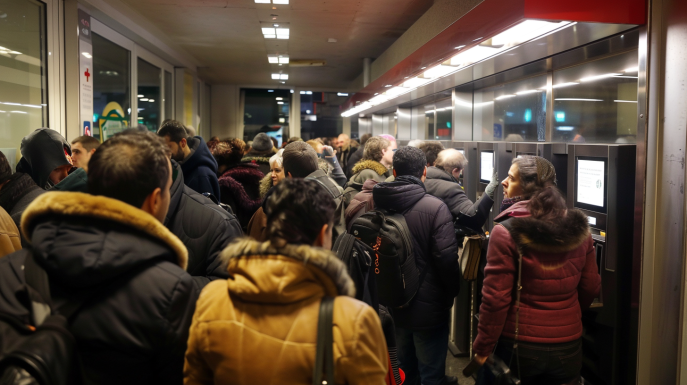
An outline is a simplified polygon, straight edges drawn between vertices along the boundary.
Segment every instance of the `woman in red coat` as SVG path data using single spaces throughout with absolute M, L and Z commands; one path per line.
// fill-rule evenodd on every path
M 511 368 L 523 384 L 576 384 L 579 379 L 582 360 L 581 339 L 582 333 L 581 310 L 588 308 L 600 292 L 600 282 L 592 240 L 586 216 L 578 210 L 568 209 L 556 185 L 555 169 L 550 162 L 540 157 L 523 157 L 514 160 L 507 177 L 502 183 L 505 197 L 489 242 L 477 338 L 473 345 L 476 363 L 482 365 L 493 351 L 508 364 L 512 354 L 515 335 L 517 270 L 519 253 L 522 254 L 520 306 L 517 356 L 513 359 Z

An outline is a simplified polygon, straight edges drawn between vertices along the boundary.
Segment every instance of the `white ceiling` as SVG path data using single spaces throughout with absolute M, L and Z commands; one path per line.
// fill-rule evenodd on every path
M 289 5 L 254 4 L 254 0 L 122 0 L 139 12 L 200 62 L 199 72 L 201 77 L 212 84 L 279 85 L 278 81 L 271 80 L 271 74 L 281 69 L 290 76 L 285 86 L 349 89 L 350 83 L 362 72 L 362 58 L 377 57 L 395 41 L 433 4 L 433 0 L 291 0 Z M 288 54 L 292 60 L 307 59 L 323 59 L 328 63 L 322 67 L 279 67 L 268 63 L 267 54 Z M 277 23 L 290 23 L 290 40 L 265 40 L 260 29 L 260 22 Z M 338 43 L 327 43 L 328 38 L 336 38 Z

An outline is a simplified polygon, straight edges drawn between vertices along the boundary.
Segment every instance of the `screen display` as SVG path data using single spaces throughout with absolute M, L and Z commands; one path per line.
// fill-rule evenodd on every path
M 587 160 L 577 159 L 577 189 L 576 194 L 578 203 L 586 204 L 601 208 L 605 208 L 605 161 Z
M 494 153 L 490 151 L 484 151 L 480 153 L 481 166 L 480 175 L 480 180 L 485 183 L 489 183 L 492 177 L 494 166 Z

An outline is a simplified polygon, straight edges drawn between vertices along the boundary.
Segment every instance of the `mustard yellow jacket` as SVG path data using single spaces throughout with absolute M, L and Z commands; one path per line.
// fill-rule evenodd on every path
M 353 298 L 355 287 L 342 262 L 330 251 L 303 245 L 290 245 L 277 249 L 268 242 L 261 243 L 248 239 L 242 239 L 229 245 L 223 252 L 222 257 L 228 264 L 230 279 L 213 281 L 203 290 L 197 304 L 190 332 L 184 370 L 184 384 L 213 384 L 254 385 L 311 384 L 314 364 L 319 306 L 323 296 L 335 296 L 333 320 L 334 328 L 335 384 L 384 385 L 388 364 L 388 358 L 385 341 L 377 312 L 367 305 Z
M 18 228 L 9 214 L 4 209 L 0 207 L 0 258 L 22 249 L 21 244 L 21 240 Z

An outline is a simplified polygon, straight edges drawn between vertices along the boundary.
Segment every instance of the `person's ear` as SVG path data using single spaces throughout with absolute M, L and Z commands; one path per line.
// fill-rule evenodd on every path
M 186 138 L 182 138 L 180 142 L 179 141 L 179 145 L 181 148 L 185 148 L 187 146 L 187 142 Z
M 292 174 L 289 172 L 288 171 L 287 175 L 289 178 L 293 178 Z
M 330 225 L 326 224 L 321 228 L 313 245 L 313 246 L 320 247 L 324 245 L 325 236 L 326 237 L 329 226 Z
M 397 174 L 396 169 L 393 169 L 393 175 L 395 179 L 397 176 Z
M 146 197 L 141 208 L 144 211 L 148 213 L 157 218 L 157 213 L 161 210 L 162 206 L 162 190 L 158 187 Z
M 95 153 L 96 149 L 96 148 L 93 149 L 89 151 L 89 152 L 91 156 Z
M 427 171 L 427 166 L 425 166 L 423 172 L 423 177 L 426 177 Z

